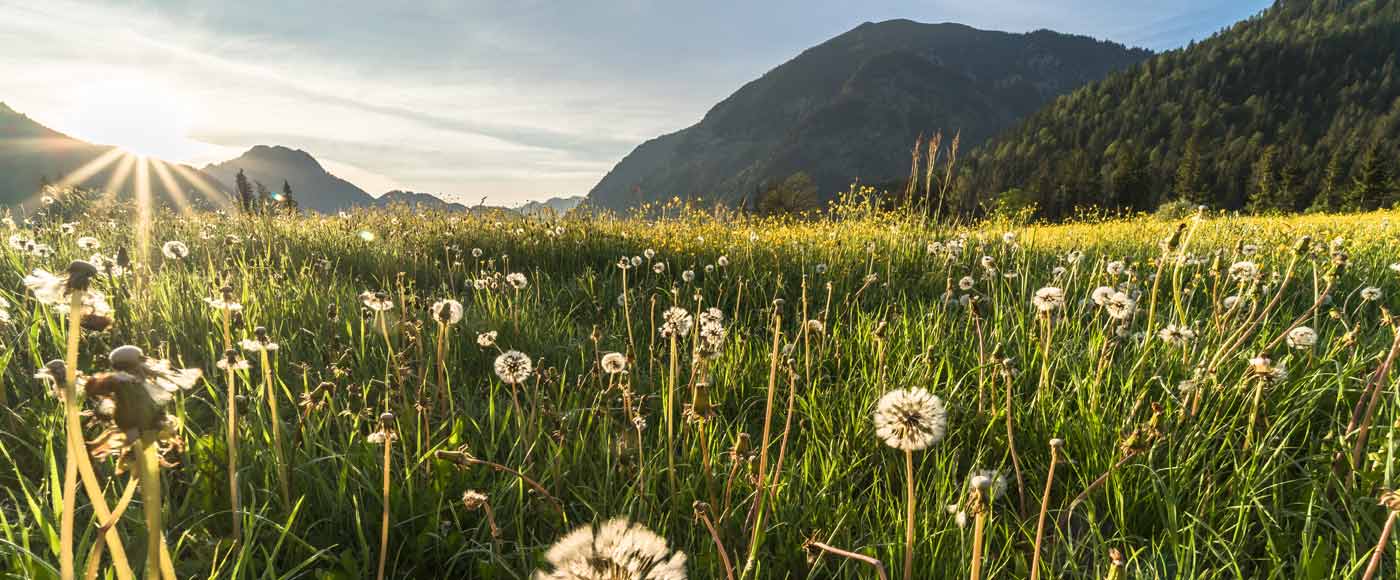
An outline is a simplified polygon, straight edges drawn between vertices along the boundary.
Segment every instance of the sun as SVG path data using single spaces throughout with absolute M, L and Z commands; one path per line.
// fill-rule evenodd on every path
M 99 79 L 83 83 L 76 89 L 67 125 L 74 136 L 95 143 L 115 146 L 133 154 L 183 162 L 199 153 L 202 145 L 190 138 L 195 112 L 190 99 L 172 85 L 158 80 L 139 76 L 125 76 Z

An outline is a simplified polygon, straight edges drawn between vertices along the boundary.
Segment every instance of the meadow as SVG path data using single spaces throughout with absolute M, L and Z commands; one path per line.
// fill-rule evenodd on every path
M 1400 230 L 1394 213 L 1257 218 L 1202 214 L 1178 222 L 1139 218 L 1059 225 L 988 223 L 952 227 L 854 202 L 813 220 L 763 219 L 671 206 L 648 218 L 539 218 L 362 210 L 335 216 L 153 215 L 66 190 L 35 214 L 7 220 L 0 263 L 0 575 L 12 578 L 825 578 L 1392 578 L 1400 561 L 1383 547 L 1400 501 L 1394 494 L 1400 397 L 1389 380 L 1400 340 L 1390 306 L 1400 294 Z

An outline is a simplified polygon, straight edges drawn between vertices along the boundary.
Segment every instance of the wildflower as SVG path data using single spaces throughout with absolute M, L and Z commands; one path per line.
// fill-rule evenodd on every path
M 1132 317 L 1136 310 L 1136 301 L 1123 292 L 1115 292 L 1104 302 L 1103 307 L 1110 317 L 1116 320 L 1126 320 Z
M 710 274 L 714 272 L 715 268 L 716 267 L 712 264 L 707 264 L 704 268 L 704 270 L 706 274 Z
M 240 347 L 249 352 L 270 352 L 277 351 L 281 345 L 270 340 L 266 327 L 259 326 L 254 329 L 255 338 L 240 341 Z
M 819 275 L 824 275 L 827 273 L 828 269 L 827 265 L 823 263 L 820 263 L 815 266 L 815 272 Z
M 647 248 L 649 249 L 644 250 L 643 254 L 647 260 L 651 260 L 655 257 L 656 253 L 653 249 Z
M 62 234 L 67 235 L 73 235 L 76 231 L 76 223 L 64 223 L 60 225 L 60 230 Z
M 512 350 L 500 354 L 494 361 L 494 371 L 503 382 L 514 385 L 522 383 L 530 377 L 533 371 L 533 364 L 529 356 L 518 351 Z
M 1258 252 L 1259 248 L 1256 244 L 1243 244 L 1240 249 L 1242 256 L 1249 257 L 1254 255 Z
M 722 255 L 717 258 L 716 263 L 720 268 L 728 267 L 730 263 L 729 258 L 726 256 Z
M 526 276 L 521 273 L 511 273 L 506 276 L 506 282 L 516 290 L 523 290 L 529 285 Z
M 676 307 L 670 307 L 663 314 L 663 323 L 660 329 L 660 333 L 663 338 L 670 338 L 676 336 L 683 336 L 688 335 L 692 327 L 693 320 L 689 312 L 682 308 Z
M 692 283 L 695 278 L 695 272 L 688 269 L 682 272 L 682 280 L 687 283 Z
M 1289 331 L 1286 337 L 1286 341 L 1289 347 L 1299 350 L 1304 350 L 1312 348 L 1316 343 L 1318 339 L 1316 332 L 1311 328 L 1307 326 L 1299 326 Z
M 1228 271 L 1229 276 L 1242 283 L 1257 279 L 1259 275 L 1259 269 L 1256 263 L 1249 261 L 1238 261 L 1231 265 Z
M 1065 299 L 1063 290 L 1057 287 L 1045 287 L 1036 291 L 1032 299 L 1032 303 L 1037 310 L 1043 314 L 1047 314 L 1063 306 Z
M 610 352 L 603 355 L 601 359 L 601 367 L 606 374 L 618 374 L 627 371 L 627 361 L 626 356 L 618 352 Z
M 941 400 L 922 388 L 892 390 L 879 399 L 874 416 L 876 435 L 890 447 L 907 451 L 921 450 L 942 440 L 946 432 L 947 413 Z
M 1171 345 L 1183 347 L 1187 345 L 1197 337 L 1195 331 L 1187 327 L 1180 327 L 1174 324 L 1169 324 L 1161 330 L 1158 334 L 1161 339 Z
M 162 247 L 162 253 L 167 259 L 178 260 L 182 260 L 188 256 L 190 252 L 186 244 L 179 241 L 172 240 L 164 243 Z
M 486 505 L 489 500 L 488 496 L 481 492 L 476 490 L 467 490 L 463 495 L 462 501 L 465 508 L 470 511 L 474 511 Z
M 172 424 L 161 409 L 173 399 L 173 393 L 192 388 L 202 375 L 199 369 L 175 369 L 168 360 L 147 358 L 140 348 L 128 345 L 112 350 L 108 357 L 113 371 L 99 374 L 83 385 L 86 395 L 110 400 L 111 404 L 107 405 L 118 428 L 129 442 L 142 432 L 169 430 Z
M 1365 287 L 1360 292 L 1360 297 L 1366 301 L 1375 301 L 1380 300 L 1383 296 L 1382 290 L 1377 287 Z
M 1114 288 L 1107 286 L 1100 286 L 1091 292 L 1091 298 L 1094 303 L 1099 306 L 1104 306 L 1108 300 L 1116 291 Z
M 359 298 L 363 305 L 372 311 L 379 312 L 386 311 L 393 307 L 393 303 L 387 293 L 380 291 L 376 292 L 366 291 L 360 294 Z
M 483 254 L 483 250 L 480 248 L 473 248 L 471 251 L 471 255 L 475 258 L 480 258 Z
M 970 276 L 964 276 L 959 280 L 958 285 L 961 290 L 966 291 L 970 291 L 973 287 L 976 281 Z
M 1083 255 L 1081 251 L 1075 250 L 1071 250 L 1066 254 L 1065 258 L 1066 262 L 1072 265 L 1077 264 L 1081 260 Z
M 977 481 L 979 477 L 984 479 L 989 483 L 981 489 L 987 489 L 987 501 L 993 501 L 1003 496 L 1007 490 L 1008 484 L 1006 476 L 996 470 L 988 469 L 980 469 L 973 472 L 970 481 Z
M 666 540 L 643 526 L 623 518 L 615 518 L 599 526 L 583 525 L 561 538 L 544 555 L 551 572 L 537 571 L 533 580 L 686 580 L 684 552 L 671 550 Z
M 821 320 L 813 319 L 809 319 L 805 325 L 806 331 L 811 334 L 815 334 L 820 335 L 825 333 L 825 325 Z
M 52 257 L 55 253 L 54 249 L 49 245 L 40 243 L 33 243 L 30 247 L 30 252 L 33 256 L 43 258 Z
M 1267 355 L 1260 355 L 1249 360 L 1248 375 L 1261 379 L 1267 382 L 1277 383 L 1286 380 L 1288 376 L 1287 370 L 1282 363 L 1275 365 L 1273 360 Z
M 461 303 L 455 300 L 448 299 L 436 301 L 431 307 L 430 310 L 434 319 L 443 324 L 455 324 L 461 321 L 463 317 L 463 307 Z
M 661 274 L 665 272 L 666 266 L 665 262 L 657 262 L 652 265 L 652 269 L 655 274 Z
M 486 332 L 478 333 L 476 341 L 481 348 L 493 348 L 496 344 L 496 339 L 498 335 L 498 331 L 488 331 Z
M 712 358 L 718 355 L 727 336 L 727 331 L 723 324 L 724 317 L 722 311 L 712 307 L 701 313 L 698 318 L 700 322 L 697 349 L 702 358 Z
M 224 352 L 225 356 L 218 361 L 216 365 L 219 369 L 227 371 L 241 371 L 251 369 L 250 362 L 237 355 L 237 351 L 231 349 Z
M 640 256 L 634 256 L 630 259 L 630 263 L 632 267 L 638 267 L 644 262 Z
M 1106 273 L 1111 276 L 1116 277 L 1122 274 L 1126 268 L 1126 264 L 1122 261 L 1111 261 L 1106 266 Z
M 89 236 L 78 237 L 75 244 L 81 249 L 87 251 L 95 251 L 101 247 L 101 243 L 97 238 Z
M 1241 299 L 1241 297 L 1237 295 L 1232 295 L 1227 297 L 1223 300 L 1222 305 L 1228 310 L 1233 309 L 1237 306 Z
M 10 235 L 8 239 L 8 245 L 13 249 L 17 251 L 26 251 L 30 243 L 30 240 L 21 234 L 16 233 Z
M 56 275 L 42 269 L 36 269 L 23 279 L 24 285 L 32 291 L 39 302 L 52 305 L 61 304 L 72 291 L 87 290 L 93 277 L 97 274 L 97 268 L 92 264 L 85 261 L 77 260 L 70 263 L 65 274 Z
M 1057 279 L 1062 277 L 1069 271 L 1062 266 L 1057 266 L 1052 269 L 1052 277 Z
M 394 428 L 395 417 L 392 413 L 386 412 L 379 416 L 380 429 L 370 434 L 366 437 L 366 441 L 371 444 L 385 444 L 390 443 L 398 438 Z

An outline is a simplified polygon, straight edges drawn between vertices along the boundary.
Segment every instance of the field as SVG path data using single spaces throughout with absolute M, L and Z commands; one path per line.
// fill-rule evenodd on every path
M 637 532 L 618 550 L 640 558 L 682 551 L 692 578 L 903 578 L 907 557 L 918 578 L 1085 578 L 1337 578 L 1363 575 L 1392 512 L 1378 502 L 1395 481 L 1400 399 L 1389 380 L 1398 335 L 1388 307 L 1400 293 L 1396 214 L 1250 218 L 1207 216 L 1175 222 L 1142 219 L 1050 226 L 933 227 L 911 216 L 849 205 L 841 218 L 784 222 L 674 210 L 657 219 L 533 219 L 383 211 L 319 217 L 140 214 L 70 193 L 7 231 L 12 243 L 0 249 L 0 456 L 0 570 L 15 578 L 59 578 L 70 562 L 77 575 L 127 576 L 101 538 L 120 538 L 135 577 L 302 578 L 528 578 L 551 569 L 545 552 L 572 529 L 626 515 L 666 540 L 666 549 Z M 86 383 L 66 384 L 62 365 L 47 380 L 34 378 L 47 361 L 74 356 Z M 66 430 L 77 428 L 95 455 L 89 462 L 68 458 Z M 30 277 L 37 268 L 63 276 L 74 259 L 99 266 L 56 282 Z M 1377 560 L 1380 577 L 1392 577 L 1399 563 L 1392 550 Z M 651 576 L 599 574 L 582 578 L 670 578 L 669 561 Z

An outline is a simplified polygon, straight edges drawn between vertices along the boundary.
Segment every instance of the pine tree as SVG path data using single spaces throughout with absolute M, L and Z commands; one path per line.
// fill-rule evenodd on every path
M 1209 200 L 1200 184 L 1200 170 L 1199 137 L 1198 132 L 1194 132 L 1187 141 L 1176 172 L 1175 181 L 1175 192 L 1179 198 L 1189 201 L 1194 205 L 1209 205 Z
M 259 213 L 265 213 L 271 204 L 271 197 L 270 192 L 264 184 L 255 180 L 254 184 L 256 192 L 256 211 Z
M 298 204 L 294 197 L 292 188 L 287 180 L 285 180 L 282 189 L 282 198 L 281 202 L 288 212 L 289 213 L 296 213 L 298 209 Z
M 1350 210 L 1370 211 L 1376 209 L 1389 200 L 1390 178 L 1378 142 L 1373 142 L 1367 149 L 1358 165 L 1353 169 L 1352 186 L 1347 199 L 1346 208 Z
M 1340 198 L 1339 183 L 1343 170 L 1345 150 L 1341 145 L 1333 149 L 1319 185 L 1319 189 L 1317 194 L 1309 207 L 1309 211 L 1318 212 L 1332 212 L 1341 208 L 1342 202 Z
M 1248 200 L 1247 210 L 1253 213 L 1263 213 L 1280 209 L 1274 167 L 1274 160 L 1276 153 L 1275 145 L 1268 145 L 1251 168 L 1251 188 Z
M 235 187 L 242 209 L 246 213 L 252 213 L 254 204 L 253 189 L 243 170 L 240 169 L 235 178 Z

